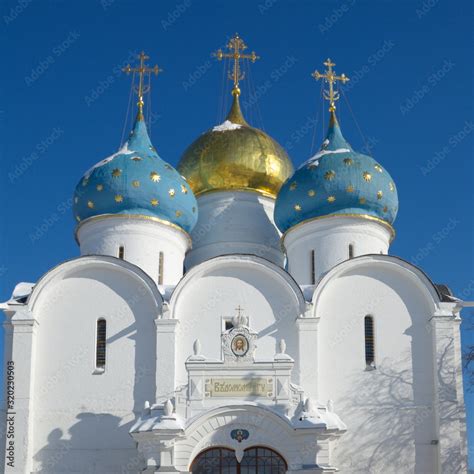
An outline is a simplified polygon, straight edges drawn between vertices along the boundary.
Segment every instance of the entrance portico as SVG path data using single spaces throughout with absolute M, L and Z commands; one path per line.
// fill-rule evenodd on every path
M 325 473 L 334 471 L 329 462 L 329 442 L 339 436 L 346 430 L 346 426 L 334 412 L 331 403 L 321 404 L 306 396 L 303 388 L 292 383 L 293 360 L 286 352 L 286 343 L 281 339 L 278 350 L 273 358 L 262 360 L 255 359 L 257 333 L 248 326 L 248 319 L 240 313 L 233 319 L 233 327 L 221 334 L 223 360 L 208 359 L 202 353 L 198 339 L 194 344 L 194 354 L 186 360 L 188 383 L 176 389 L 173 398 L 152 406 L 146 405 L 141 416 L 130 431 L 147 463 L 146 472 L 200 472 L 205 464 L 215 463 L 212 473 L 237 473 L 254 464 L 270 463 L 270 471 L 264 470 L 265 474 L 285 472 Z M 211 449 L 209 456 L 202 454 Z

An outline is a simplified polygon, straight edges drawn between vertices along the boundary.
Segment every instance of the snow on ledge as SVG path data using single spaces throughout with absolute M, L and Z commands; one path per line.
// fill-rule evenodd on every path
M 214 127 L 212 130 L 214 132 L 221 132 L 239 129 L 240 127 L 241 129 L 242 125 L 234 123 L 228 120 L 226 120 L 226 121 L 219 125 Z
M 88 179 L 94 170 L 108 163 L 118 156 L 122 154 L 131 154 L 136 153 L 132 150 L 128 150 L 128 142 L 126 142 L 122 148 L 117 152 L 109 157 L 97 163 L 93 166 L 84 174 L 83 178 Z
M 341 149 L 331 150 L 321 150 L 312 157 L 303 163 L 300 167 L 301 168 L 310 164 L 314 163 L 315 167 L 319 165 L 319 159 L 323 156 L 329 154 L 347 153 L 351 151 L 350 149 L 344 148 L 339 148 Z

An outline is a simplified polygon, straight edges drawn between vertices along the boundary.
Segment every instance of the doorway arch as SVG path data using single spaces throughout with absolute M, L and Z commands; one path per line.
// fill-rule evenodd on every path
M 194 474 L 285 474 L 287 471 L 287 464 L 283 457 L 275 451 L 267 447 L 261 446 L 254 446 L 246 449 L 240 463 L 238 462 L 233 449 L 222 447 L 216 447 L 210 448 L 198 454 L 192 463 L 190 471 Z

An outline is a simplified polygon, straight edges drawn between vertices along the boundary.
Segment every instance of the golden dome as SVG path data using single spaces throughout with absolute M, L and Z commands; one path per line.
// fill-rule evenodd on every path
M 230 111 L 224 123 L 206 132 L 190 145 L 184 153 L 178 165 L 178 170 L 186 179 L 196 196 L 210 191 L 229 190 L 243 190 L 256 191 L 266 196 L 275 197 L 282 185 L 293 172 L 293 166 L 285 150 L 275 141 L 261 130 L 251 127 L 244 119 L 240 108 L 238 94 L 234 94 L 234 100 Z

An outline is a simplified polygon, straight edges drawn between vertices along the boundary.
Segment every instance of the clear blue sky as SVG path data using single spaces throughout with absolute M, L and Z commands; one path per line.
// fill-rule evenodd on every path
M 129 99 L 130 79 L 116 72 L 143 48 L 166 71 L 153 82 L 151 137 L 161 156 L 175 166 L 186 146 L 203 131 L 222 119 L 223 66 L 209 56 L 237 31 L 262 59 L 252 66 L 251 81 L 244 81 L 242 99 L 248 119 L 268 132 L 286 147 L 296 165 L 309 157 L 314 135 L 318 147 L 322 139 L 320 87 L 309 74 L 329 56 L 337 63 L 336 70 L 353 78 L 345 92 L 351 108 L 341 99 L 338 110 L 345 136 L 359 151 L 367 140 L 373 155 L 389 170 L 399 188 L 400 210 L 395 224 L 397 235 L 390 252 L 421 266 L 435 282 L 447 283 L 462 298 L 474 300 L 472 204 L 473 152 L 472 12 L 470 2 L 441 0 L 385 1 L 317 1 L 257 0 L 234 2 L 193 0 L 148 2 L 110 0 L 78 1 L 2 0 L 0 18 L 3 50 L 0 98 L 2 231 L 0 253 L 1 299 L 6 301 L 17 281 L 35 281 L 52 266 L 79 253 L 73 237 L 74 223 L 70 208 L 75 183 L 90 166 L 114 152 L 120 144 Z M 474 396 L 467 393 L 471 440 L 474 444 Z M 464 333 L 464 344 L 474 340 L 473 335 Z M 464 311 L 466 319 L 474 312 Z

